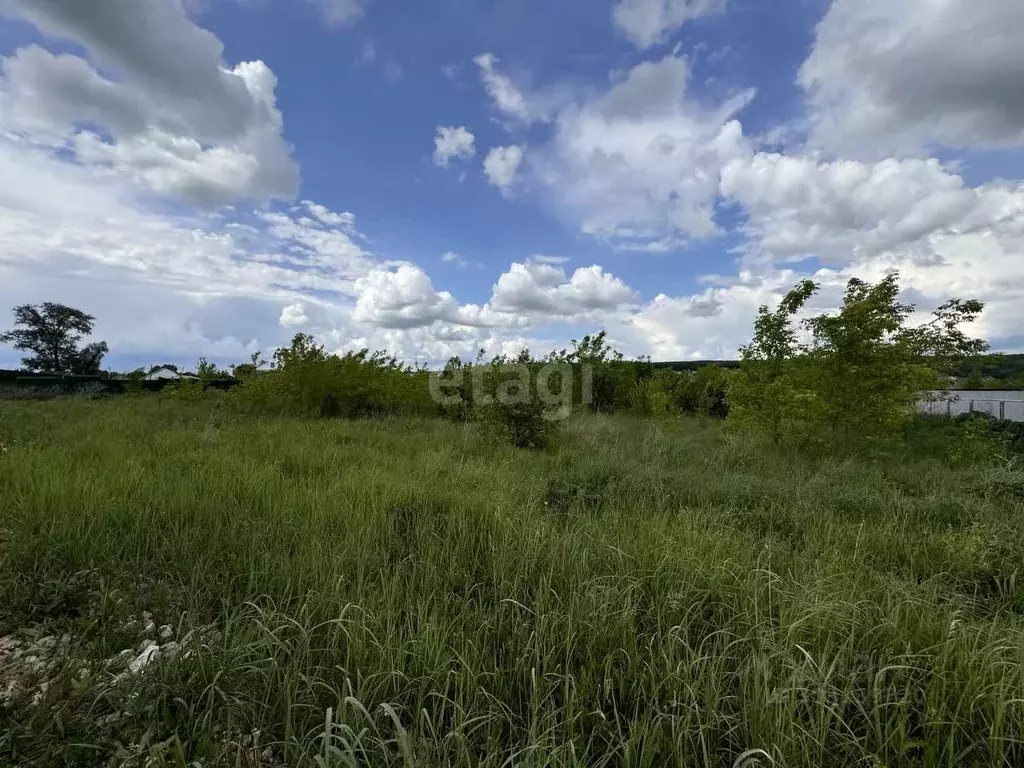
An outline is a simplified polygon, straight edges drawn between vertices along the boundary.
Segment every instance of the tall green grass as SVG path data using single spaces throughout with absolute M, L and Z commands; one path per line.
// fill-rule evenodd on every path
M 51 765 L 114 764 L 257 765 L 259 760 L 238 744 L 255 730 L 287 766 L 798 766 L 1023 765 L 1024 750 L 1024 473 L 985 454 L 950 463 L 943 442 L 888 446 L 863 455 L 782 449 L 717 425 L 586 415 L 572 418 L 546 452 L 519 451 L 486 441 L 474 425 L 429 420 L 317 421 L 247 419 L 213 405 L 127 398 L 108 402 L 0 403 L 0 617 L 0 631 L 69 631 L 77 657 L 103 659 L 125 647 L 123 620 L 145 609 L 193 639 L 192 652 L 118 684 L 97 674 L 78 681 L 73 663 L 57 677 L 38 706 L 0 710 L 0 763 Z

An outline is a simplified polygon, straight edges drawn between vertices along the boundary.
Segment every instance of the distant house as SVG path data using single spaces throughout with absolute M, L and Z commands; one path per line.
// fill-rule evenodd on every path
M 197 379 L 198 377 L 190 373 L 181 373 L 170 367 L 164 366 L 155 368 L 143 377 L 143 380 L 151 381 L 158 380 L 170 380 Z

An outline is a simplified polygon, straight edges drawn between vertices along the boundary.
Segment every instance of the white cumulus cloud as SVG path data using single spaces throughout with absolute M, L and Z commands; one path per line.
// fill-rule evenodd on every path
M 512 264 L 509 270 L 501 275 L 495 284 L 489 306 L 496 311 L 512 313 L 541 313 L 560 317 L 584 315 L 602 310 L 614 310 L 632 303 L 635 299 L 635 292 L 620 279 L 606 272 L 598 265 L 577 269 L 568 279 L 562 267 L 544 263 L 529 262 Z
M 715 210 L 720 170 L 729 160 L 750 153 L 749 143 L 736 116 L 751 98 L 751 92 L 742 92 L 711 110 L 698 105 L 686 96 L 690 73 L 687 59 L 670 55 L 658 61 L 639 64 L 606 92 L 563 111 L 556 119 L 556 133 L 552 142 L 538 150 L 533 164 L 541 181 L 553 192 L 556 203 L 576 220 L 584 233 L 606 239 L 621 248 L 658 251 L 674 248 L 689 238 L 704 238 L 718 233 Z
M 447 316 L 453 315 L 457 307 L 453 296 L 447 292 L 437 293 L 428 275 L 419 267 L 409 264 L 403 264 L 392 270 L 376 269 L 355 283 L 358 297 L 353 316 L 355 320 L 387 328 L 408 328 L 428 325 Z
M 915 153 L 936 144 L 952 147 L 1004 147 L 1024 144 L 1024 45 L 1020 45 L 1024 21 L 1024 4 L 1015 0 L 900 0 L 835 0 L 817 27 L 812 51 L 799 72 L 799 82 L 807 92 L 811 111 L 813 143 L 831 151 L 873 158 L 884 157 L 891 153 Z
M 302 302 L 295 302 L 284 307 L 281 312 L 279 322 L 282 327 L 289 328 L 293 328 L 303 326 L 309 322 L 305 306 Z
M 262 61 L 244 62 L 230 68 L 222 62 L 223 45 L 211 33 L 196 26 L 175 0 L 128 4 L 104 0 L 84 5 L 66 0 L 42 3 L 2 0 L 0 7 L 24 17 L 45 33 L 70 40 L 84 47 L 89 60 L 72 54 L 56 55 L 37 46 L 27 46 L 0 60 L 0 129 L 60 147 L 69 141 L 80 161 L 130 179 L 159 193 L 208 207 L 242 199 L 264 202 L 275 197 L 290 198 L 297 193 L 300 173 L 282 136 L 283 121 L 275 100 L 276 76 Z M 83 124 L 98 125 L 101 132 L 81 128 Z
M 470 131 L 463 126 L 454 127 L 450 126 L 438 126 L 434 142 L 435 147 L 433 157 L 434 164 L 441 167 L 447 167 L 452 159 L 468 160 L 475 155 L 474 136 Z
M 825 161 L 809 156 L 761 153 L 731 161 L 721 172 L 721 194 L 743 205 L 750 217 L 748 230 L 760 248 L 780 258 L 814 256 L 843 261 L 898 248 L 912 248 L 927 244 L 928 239 L 942 233 L 962 234 L 982 230 L 1008 220 L 1024 220 L 1024 189 L 999 183 L 972 189 L 935 159 L 889 159 L 872 164 L 853 161 Z
M 512 188 L 520 165 L 523 159 L 523 147 L 516 145 L 492 148 L 485 158 L 483 165 L 485 175 L 489 183 L 497 187 L 504 193 L 508 193 Z

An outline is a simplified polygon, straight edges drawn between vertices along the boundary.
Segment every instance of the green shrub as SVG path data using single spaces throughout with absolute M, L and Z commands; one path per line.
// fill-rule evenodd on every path
M 493 365 L 479 378 L 484 391 L 475 395 L 475 409 L 484 427 L 485 432 L 497 441 L 520 448 L 535 449 L 545 448 L 550 442 L 557 430 L 557 421 L 567 414 L 542 394 L 538 386 L 538 370 L 524 363 L 514 363 L 499 362 Z
M 430 396 L 426 372 L 413 370 L 384 353 L 365 350 L 340 356 L 328 353 L 307 334 L 297 334 L 289 347 L 276 350 L 271 370 L 246 376 L 231 394 L 230 400 L 240 409 L 256 413 L 326 418 L 424 414 L 433 413 L 436 409 Z
M 469 364 L 463 364 L 459 357 L 451 357 L 442 372 L 434 383 L 437 389 L 438 403 L 438 411 L 441 416 L 449 420 L 462 422 L 471 419 L 473 408 L 473 391 L 472 378 L 473 366 Z
M 200 402 L 206 395 L 204 382 L 197 379 L 188 379 L 175 382 L 165 387 L 160 392 L 160 397 L 164 399 L 190 403 Z
M 634 383 L 629 392 L 630 411 L 636 415 L 656 417 L 680 412 L 674 403 L 673 394 L 670 388 L 669 376 L 676 377 L 670 371 L 668 376 L 660 374 L 656 376 L 639 379 Z
M 907 326 L 915 307 L 899 302 L 898 273 L 891 273 L 874 285 L 855 278 L 849 280 L 840 310 L 804 319 L 802 325 L 809 334 L 811 344 L 802 344 L 792 322 L 819 287 L 807 279 L 787 294 L 773 312 L 765 305 L 759 309 L 751 342 L 741 348 L 742 366 L 730 389 L 730 402 L 736 422 L 761 428 L 778 441 L 784 434 L 826 432 L 839 439 L 882 438 L 900 433 L 916 417 L 921 391 L 936 388 L 939 373 L 947 372 L 955 360 L 981 353 L 988 345 L 982 340 L 968 338 L 960 328 L 976 320 L 984 305 L 977 300 L 949 300 L 933 312 L 932 320 L 919 326 Z

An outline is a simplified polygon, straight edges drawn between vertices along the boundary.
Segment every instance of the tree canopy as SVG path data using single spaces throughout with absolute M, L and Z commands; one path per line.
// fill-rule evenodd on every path
M 855 278 L 849 280 L 840 311 L 803 319 L 804 342 L 792 321 L 819 287 L 806 280 L 790 291 L 774 311 L 762 306 L 755 322 L 754 339 L 741 349 L 742 366 L 730 393 L 733 418 L 762 426 L 777 439 L 785 429 L 826 427 L 845 436 L 883 435 L 899 428 L 914 411 L 923 390 L 937 388 L 959 362 L 987 350 L 985 341 L 968 337 L 962 328 L 974 322 L 984 307 L 980 301 L 952 299 L 941 305 L 924 325 L 907 326 L 915 307 L 899 302 L 899 274 L 891 273 L 874 285 Z
M 13 308 L 14 328 L 0 335 L 0 343 L 9 344 L 18 350 L 31 353 L 22 359 L 22 363 L 28 370 L 85 375 L 99 374 L 102 358 L 109 351 L 106 342 L 98 342 L 79 347 L 82 338 L 92 333 L 95 318 L 80 310 L 53 302 L 45 302 L 38 305 L 20 305 Z

